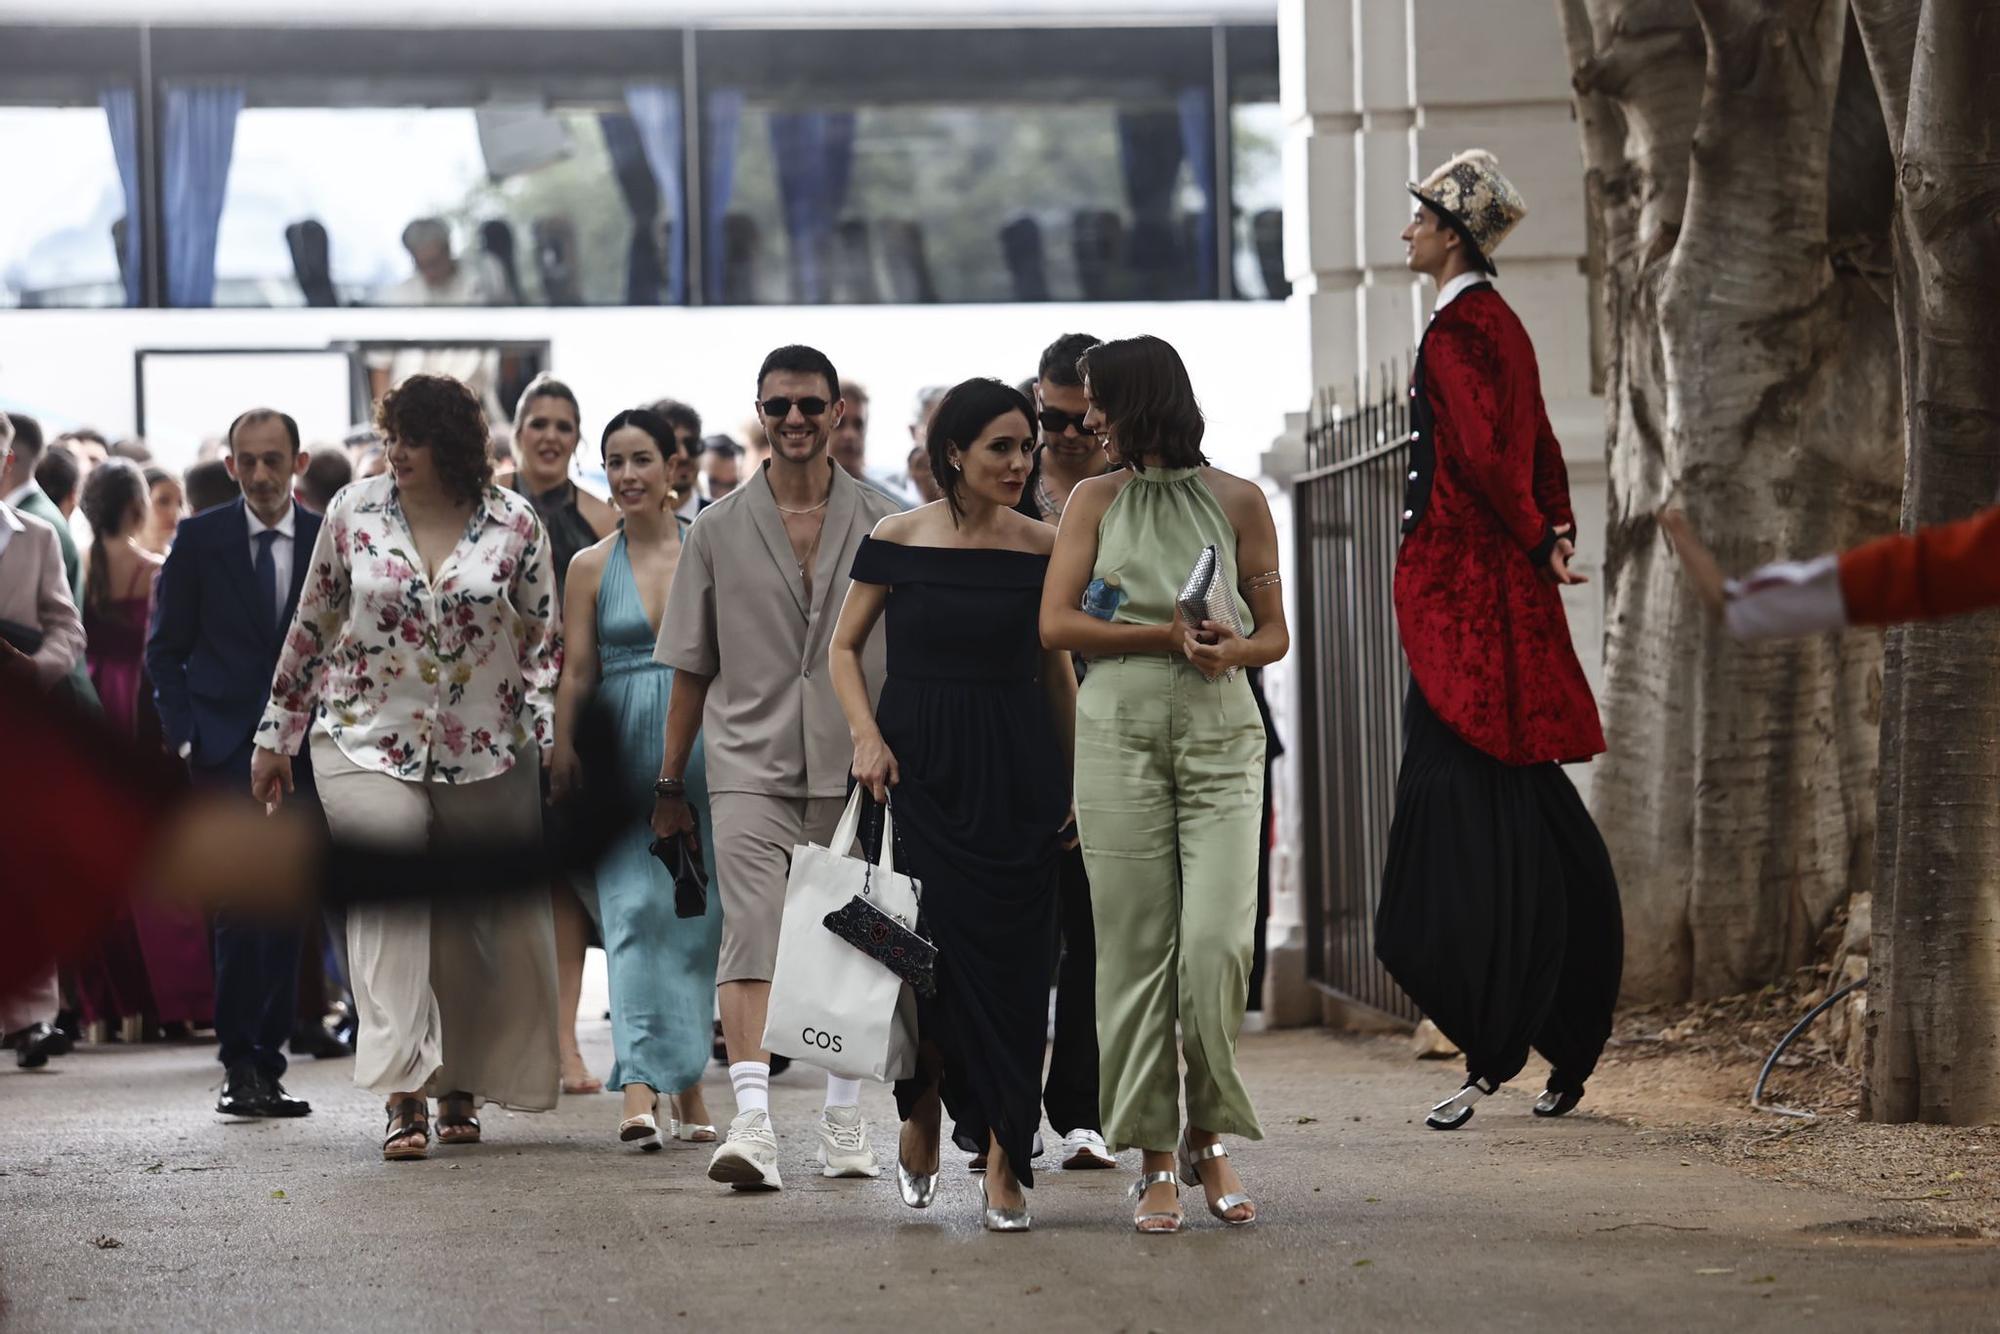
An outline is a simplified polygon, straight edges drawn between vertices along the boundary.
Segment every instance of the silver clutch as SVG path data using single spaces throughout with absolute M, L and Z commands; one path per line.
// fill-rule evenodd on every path
M 1204 620 L 1223 626 L 1240 636 L 1243 632 L 1233 589 L 1225 582 L 1225 569 L 1216 545 L 1208 544 L 1201 552 L 1176 601 L 1182 619 L 1191 629 Z M 1233 679 L 1236 669 L 1228 668 L 1223 679 Z

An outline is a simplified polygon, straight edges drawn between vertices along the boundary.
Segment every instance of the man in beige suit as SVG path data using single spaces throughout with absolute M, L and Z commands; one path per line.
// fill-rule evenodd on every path
M 57 532 L 51 525 L 0 500 L 0 672 L 28 680 L 43 691 L 53 690 L 84 656 L 85 637 L 77 606 L 72 600 Z M 0 993 L 0 1034 L 24 1069 L 45 1065 L 50 1055 L 64 1048 L 52 1024 L 61 1003 L 53 968 L 46 977 L 10 993 Z M 15 431 L 6 414 L 0 412 L 0 474 L 7 469 Z
M 897 503 L 855 481 L 830 461 L 826 447 L 843 411 L 834 365 L 817 349 L 791 345 L 770 353 L 758 374 L 758 419 L 772 450 L 761 470 L 704 512 L 689 531 L 663 619 L 655 659 L 675 670 L 653 826 L 663 836 L 695 829 L 681 784 L 698 731 L 704 735 L 715 848 L 709 851 L 724 915 L 717 990 L 738 1112 L 710 1164 L 710 1178 L 749 1191 L 781 1188 L 768 1101 L 770 1055 L 761 1045 L 792 848 L 802 843 L 828 844 L 846 795 L 853 746 L 827 667 L 828 647 L 860 542 Z M 875 1177 L 879 1172 L 858 1107 L 859 1082 L 829 1075 L 817 1155 L 824 1175 Z M 880 688 L 884 652 L 877 635 L 863 660 L 872 689 Z

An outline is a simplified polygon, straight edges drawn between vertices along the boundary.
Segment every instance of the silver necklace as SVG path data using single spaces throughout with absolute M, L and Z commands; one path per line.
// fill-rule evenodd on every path
M 783 514 L 796 516 L 814 513 L 825 508 L 830 501 L 830 491 L 829 495 L 817 504 L 809 507 L 798 509 L 789 508 L 775 502 L 774 497 L 774 504 Z

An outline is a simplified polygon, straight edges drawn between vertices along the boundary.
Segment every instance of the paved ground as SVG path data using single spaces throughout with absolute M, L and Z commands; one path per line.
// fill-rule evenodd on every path
M 1246 1037 L 1244 1065 L 1269 1137 L 1237 1152 L 1264 1219 L 1233 1233 L 1201 1215 L 1182 1236 L 1144 1239 L 1129 1231 L 1124 1173 L 1047 1173 L 1031 1236 L 991 1236 L 978 1230 L 976 1188 L 950 1153 L 942 1198 L 926 1215 L 903 1209 L 891 1182 L 821 1181 L 809 1161 L 818 1080 L 798 1070 L 774 1086 L 788 1188 L 782 1196 L 740 1197 L 704 1179 L 705 1151 L 681 1144 L 645 1157 L 615 1148 L 616 1097 L 571 1098 L 548 1116 L 489 1115 L 485 1145 L 436 1151 L 426 1163 L 382 1164 L 377 1105 L 348 1082 L 348 1062 L 299 1062 L 289 1083 L 318 1109 L 303 1123 L 228 1123 L 209 1112 L 216 1069 L 198 1047 L 103 1048 L 58 1061 L 56 1073 L 0 1072 L 0 1329 L 574 1329 L 610 1325 L 689 1330 L 1164 1330 L 2000 1329 L 2000 1256 L 1990 1243 L 1883 1238 L 1855 1224 L 1873 1211 L 1855 1197 L 1751 1180 L 1604 1120 L 1535 1121 L 1526 1090 L 1505 1092 L 1456 1135 L 1423 1130 L 1416 1115 L 1451 1082 L 1447 1071 L 1398 1059 L 1381 1047 L 1309 1032 Z M 863 1105 L 892 1145 L 893 1109 L 884 1089 L 868 1088 Z M 609 1064 L 603 1024 L 584 1027 L 596 1068 Z M 711 1104 L 729 1106 L 720 1069 Z

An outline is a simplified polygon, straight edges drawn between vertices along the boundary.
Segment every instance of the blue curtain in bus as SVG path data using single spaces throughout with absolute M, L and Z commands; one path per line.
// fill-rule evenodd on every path
M 166 281 L 168 304 L 177 307 L 205 307 L 213 304 L 218 233 L 233 148 L 235 122 L 245 99 L 241 85 L 172 85 L 166 90 L 163 126 L 163 220 L 166 248 Z
M 827 266 L 831 237 L 844 205 L 851 175 L 856 117 L 852 112 L 772 113 L 770 129 L 792 269 L 794 301 L 804 304 L 824 303 L 828 299 Z
M 1212 91 L 1204 87 L 1190 87 L 1182 91 L 1177 98 L 1182 143 L 1196 186 L 1201 193 L 1202 205 L 1196 219 L 1196 252 L 1192 258 L 1196 296 L 1205 299 L 1215 298 L 1215 263 L 1218 217 L 1218 184 L 1216 176 Z
M 743 90 L 734 88 L 715 88 L 705 98 L 703 134 L 704 156 L 703 173 L 705 301 L 714 305 L 724 299 L 725 252 L 724 247 L 724 225 L 733 193 L 738 137 L 745 100 Z
M 603 112 L 597 117 L 614 177 L 632 222 L 623 304 L 630 306 L 660 305 L 665 297 L 666 273 L 654 236 L 654 224 L 661 212 L 660 194 L 633 116 L 623 112 Z
M 669 305 L 685 302 L 685 210 L 681 176 L 683 148 L 682 106 L 678 90 L 663 84 L 633 84 L 625 88 L 626 103 L 656 185 L 666 217 L 671 226 L 666 255 Z
M 129 86 L 103 89 L 100 94 L 100 104 L 105 114 L 123 194 L 125 211 L 119 261 L 127 306 L 138 307 L 143 301 L 142 219 L 143 215 L 139 178 L 139 151 L 135 92 Z
M 1216 189 L 1209 89 L 1196 86 L 1181 90 L 1172 112 L 1151 109 L 1118 114 L 1119 147 L 1127 201 L 1133 216 L 1126 254 L 1138 297 L 1159 298 L 1212 294 L 1216 215 Z M 1189 164 L 1202 199 L 1192 240 L 1184 237 L 1175 195 L 1183 163 Z

